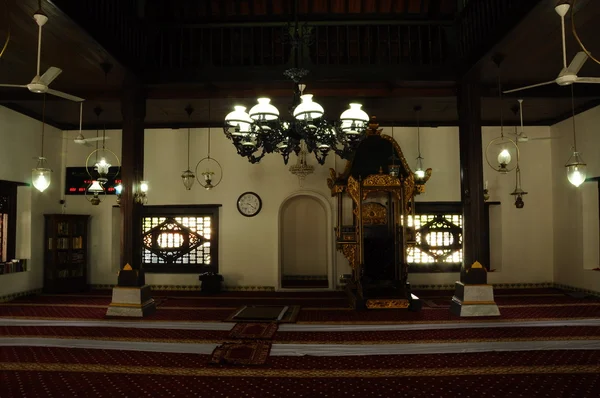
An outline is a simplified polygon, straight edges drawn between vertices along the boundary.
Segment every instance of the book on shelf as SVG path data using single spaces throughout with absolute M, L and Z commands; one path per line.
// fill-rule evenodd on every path
M 20 260 L 14 260 L 7 262 L 0 262 L 0 274 L 7 274 L 27 271 L 27 265 L 26 260 L 22 260 L 18 259 Z

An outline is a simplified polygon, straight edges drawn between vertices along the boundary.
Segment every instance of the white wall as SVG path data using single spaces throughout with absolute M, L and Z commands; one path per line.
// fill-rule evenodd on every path
M 308 190 L 326 198 L 335 217 L 335 199 L 331 198 L 326 183 L 329 168 L 335 166 L 339 173 L 344 170 L 345 162 L 330 155 L 324 166 L 319 166 L 310 154 L 308 163 L 315 166 L 315 173 L 307 177 L 303 189 L 288 169 L 297 160 L 293 155 L 286 167 L 278 154 L 267 155 L 259 164 L 253 165 L 239 156 L 220 128 L 213 128 L 212 132 L 211 155 L 222 164 L 224 176 L 220 186 L 208 192 L 196 184 L 190 192 L 184 189 L 180 176 L 186 165 L 187 129 L 147 130 L 145 134 L 145 178 L 150 182 L 149 205 L 170 204 L 222 204 L 220 211 L 220 270 L 229 286 L 277 286 L 278 269 L 280 260 L 277 246 L 279 209 L 285 198 L 302 190 Z M 514 174 L 500 175 L 485 165 L 484 174 L 489 183 L 491 201 L 502 201 L 491 210 L 492 245 L 492 269 L 496 269 L 489 277 L 491 283 L 522 283 L 551 282 L 553 278 L 553 252 L 547 249 L 553 245 L 553 214 L 550 141 L 532 141 L 521 145 L 521 161 L 523 188 L 530 193 L 525 196 L 525 209 L 517 210 L 513 204 Z M 460 201 L 459 145 L 457 127 L 421 128 L 421 147 L 426 166 L 434 169 L 424 194 L 416 199 L 422 201 Z M 94 208 L 82 197 L 68 196 L 67 207 L 69 213 L 92 214 L 91 246 L 93 263 L 89 278 L 92 284 L 114 284 L 119 266 L 116 262 L 118 213 L 112 209 L 114 197 Z M 237 197 L 245 191 L 254 191 L 262 197 L 263 209 L 258 216 L 250 218 L 239 215 L 236 206 Z M 417 156 L 416 128 L 394 128 L 394 136 L 401 146 L 409 164 L 413 167 Z M 199 283 L 196 274 L 147 274 L 149 284 L 195 285 Z M 76 132 L 65 132 L 67 149 L 66 165 L 82 166 L 91 149 L 72 143 Z M 191 140 L 191 169 L 206 155 L 207 129 L 193 129 Z M 414 284 L 452 284 L 459 278 L 458 272 L 434 274 L 411 274 L 408 279 Z M 334 278 L 350 271 L 344 256 L 336 252 Z M 108 131 L 108 147 L 120 155 L 120 131 Z M 550 135 L 549 127 L 526 127 L 525 132 L 530 138 Z M 499 133 L 499 128 L 484 128 L 483 135 L 484 146 Z M 95 132 L 83 132 L 86 137 L 95 136 Z M 384 128 L 383 133 L 391 135 L 391 128 Z
M 41 194 L 32 187 L 19 187 L 17 209 L 18 214 L 17 227 L 17 243 L 16 252 L 19 257 L 28 259 L 28 272 L 0 275 L 0 296 L 33 290 L 41 288 L 43 283 L 43 267 L 44 219 L 43 214 L 60 212 L 59 200 L 60 196 L 61 152 L 62 143 L 61 132 L 53 127 L 45 126 L 45 133 L 44 154 L 53 173 L 51 186 Z M 0 179 L 10 181 L 23 182 L 31 184 L 31 170 L 36 167 L 36 160 L 32 159 L 41 155 L 41 123 L 35 120 L 0 106 Z
M 514 198 L 510 194 L 515 188 L 515 171 L 503 176 L 490 168 L 485 161 L 485 150 L 488 142 L 500 135 L 500 127 L 484 127 L 482 132 L 484 164 L 484 179 L 489 182 L 490 201 L 501 202 L 500 206 L 492 206 L 490 210 L 491 250 L 491 269 L 495 269 L 488 277 L 489 283 L 534 283 L 551 282 L 553 277 L 553 254 L 548 248 L 553 246 L 552 179 L 548 170 L 551 164 L 550 140 L 534 140 L 520 145 L 521 155 L 521 169 L 523 188 L 530 193 L 524 197 L 525 205 L 524 209 L 515 209 Z M 426 185 L 426 193 L 417 197 L 418 201 L 460 201 L 460 165 L 458 128 L 454 127 L 421 128 L 421 150 L 425 168 L 433 168 L 432 176 Z M 416 128 L 394 128 L 394 136 L 401 146 L 410 166 L 414 167 L 417 155 Z M 433 274 L 409 274 L 409 281 L 414 285 L 429 284 L 451 284 L 459 279 L 459 273 L 437 273 Z M 530 137 L 546 137 L 550 135 L 549 127 L 525 127 L 524 132 Z M 505 132 L 513 131 L 514 127 L 506 127 Z M 391 135 L 391 128 L 383 131 Z
M 595 182 L 585 183 L 577 189 L 568 182 L 564 165 L 572 154 L 573 137 L 572 118 L 550 127 L 552 134 L 556 139 L 552 141 L 552 169 L 554 208 L 554 257 L 555 261 L 554 276 L 555 283 L 563 284 L 579 288 L 600 291 L 600 272 L 590 270 L 594 264 L 590 264 L 591 253 L 587 256 L 588 260 L 584 262 L 584 242 L 595 241 L 597 247 L 600 240 L 596 234 L 598 230 L 593 228 L 583 220 L 594 219 L 598 223 L 597 213 L 584 211 L 584 206 L 588 207 L 590 198 L 585 196 L 590 189 L 584 185 L 591 184 L 595 186 Z M 600 106 L 576 116 L 577 146 L 587 164 L 587 177 L 600 177 L 600 161 L 599 157 L 600 139 L 598 132 L 598 127 L 600 123 Z
M 116 284 L 117 274 L 120 268 L 118 263 L 120 246 L 120 212 L 112 207 L 116 204 L 116 197 L 112 195 L 104 195 L 102 203 L 96 206 L 91 205 L 86 196 L 76 195 L 63 195 L 66 201 L 65 206 L 65 212 L 71 214 L 86 214 L 91 215 L 90 222 L 90 232 L 88 244 L 89 252 L 89 259 L 88 282 L 94 284 Z M 80 145 L 74 142 L 75 136 L 76 138 L 80 131 L 64 131 L 63 160 L 65 167 L 85 167 L 88 155 L 97 148 L 95 143 L 89 143 L 93 146 Z M 107 130 L 106 135 L 107 139 L 105 143 L 105 147 L 119 157 L 119 162 L 121 155 L 121 130 Z M 87 138 L 96 137 L 96 131 L 84 131 L 83 135 Z M 114 165 L 119 163 L 111 158 L 107 158 L 108 162 Z M 63 187 L 62 192 L 64 192 L 64 167 L 62 181 Z

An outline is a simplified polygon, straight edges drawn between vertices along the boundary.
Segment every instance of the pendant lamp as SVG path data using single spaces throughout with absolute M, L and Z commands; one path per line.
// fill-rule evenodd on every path
M 41 152 L 41 154 L 38 158 L 36 167 L 32 171 L 32 183 L 38 191 L 43 192 L 50 186 L 51 180 L 51 175 L 52 171 L 47 165 L 47 161 L 44 155 L 44 147 L 45 125 L 46 94 L 44 94 L 43 99 L 42 122 Z
M 186 190 L 191 190 L 197 176 L 190 170 L 190 137 L 191 129 L 188 125 L 187 138 L 187 169 L 183 172 L 181 176 L 183 184 Z M 192 120 L 191 119 L 191 115 L 194 110 L 189 104 L 185 110 L 188 115 L 188 121 Z
M 570 183 L 576 187 L 579 187 L 586 179 L 587 166 L 577 149 L 576 132 L 574 97 L 574 92 L 573 85 L 571 85 L 572 118 L 573 132 L 573 153 L 565 165 L 567 172 L 567 177 Z

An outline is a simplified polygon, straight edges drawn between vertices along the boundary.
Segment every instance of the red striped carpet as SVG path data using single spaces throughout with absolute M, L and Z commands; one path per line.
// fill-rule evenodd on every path
M 217 397 L 429 397 L 465 396 L 478 397 L 596 397 L 600 387 L 600 351 L 547 351 L 453 354 L 356 357 L 270 357 L 265 365 L 251 367 L 208 365 L 209 355 L 31 347 L 0 347 L 0 379 L 3 397 L 59 397 L 78 396 L 95 397 L 136 396 Z
M 435 322 L 464 321 L 466 319 L 452 316 L 448 310 L 452 292 L 424 291 L 419 293 L 424 300 L 423 310 L 417 313 L 405 311 L 375 311 L 357 312 L 348 308 L 348 302 L 342 292 L 305 292 L 295 293 L 257 292 L 228 292 L 215 296 L 200 296 L 199 292 L 174 292 L 160 291 L 154 293 L 158 308 L 155 314 L 144 318 L 144 321 L 221 321 L 227 318 L 234 310 L 242 305 L 280 304 L 301 306 L 298 323 L 372 323 Z M 596 298 L 577 299 L 566 295 L 555 289 L 498 289 L 496 293 L 496 299 L 501 311 L 501 316 L 488 319 L 492 321 L 527 319 L 557 319 L 600 318 L 600 300 Z M 110 291 L 94 291 L 89 295 L 44 295 L 17 299 L 8 303 L 0 303 L 0 317 L 40 319 L 105 319 L 106 308 L 110 302 Z
M 567 327 L 515 327 L 421 330 L 385 331 L 339 331 L 317 332 L 304 331 L 300 332 L 278 330 L 270 340 L 274 343 L 335 344 L 375 344 L 446 343 L 492 341 L 537 341 L 560 340 L 600 340 L 600 327 L 590 326 L 571 326 Z M 241 339 L 244 335 L 230 335 L 230 331 L 134 328 L 42 326 L 0 326 L 0 337 L 34 337 L 80 339 L 93 339 L 127 341 L 181 342 L 194 343 L 218 343 L 233 339 Z

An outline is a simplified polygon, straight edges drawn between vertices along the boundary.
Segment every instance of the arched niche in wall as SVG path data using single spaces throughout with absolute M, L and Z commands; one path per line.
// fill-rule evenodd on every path
M 327 199 L 320 194 L 312 191 L 298 191 L 285 199 L 280 206 L 278 217 L 279 228 L 278 273 L 278 289 L 330 289 L 335 287 L 332 256 L 333 252 L 332 223 L 332 215 L 331 206 Z

